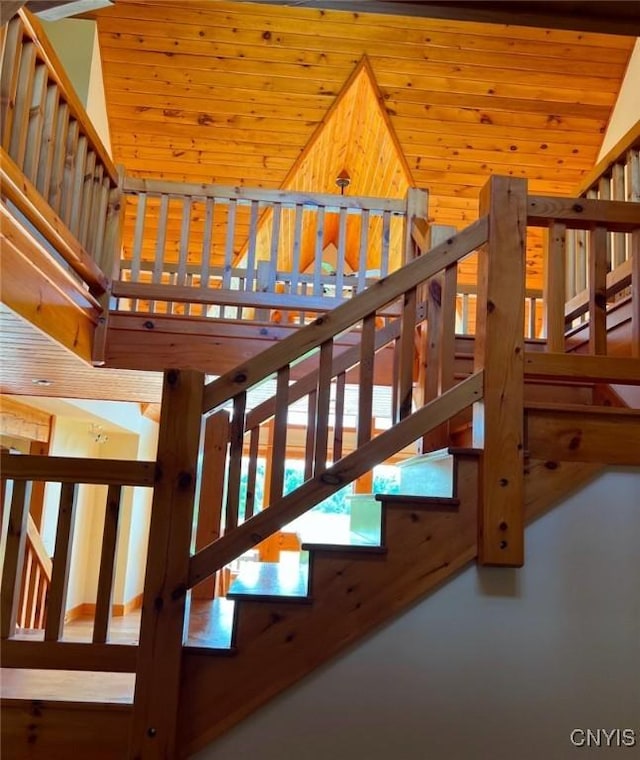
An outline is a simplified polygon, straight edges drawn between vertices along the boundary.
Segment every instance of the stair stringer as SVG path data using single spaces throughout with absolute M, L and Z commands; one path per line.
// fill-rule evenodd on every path
M 426 597 L 477 557 L 477 466 L 476 455 L 456 455 L 454 495 L 461 501 L 457 512 L 443 513 L 408 505 L 383 507 L 385 554 L 359 553 L 351 549 L 313 549 L 311 556 L 311 604 L 252 601 L 238 602 L 235 640 L 238 656 L 225 658 L 199 651 L 184 650 L 178 731 L 181 756 L 185 757 L 214 740 L 266 702 L 345 649 Z M 590 463 L 535 461 L 530 461 L 525 472 L 525 509 L 528 522 L 538 517 L 597 475 L 605 467 Z

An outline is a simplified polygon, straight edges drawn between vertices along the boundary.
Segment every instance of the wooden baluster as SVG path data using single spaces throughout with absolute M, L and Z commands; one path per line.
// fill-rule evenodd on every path
M 607 272 L 607 244 L 608 234 L 605 227 L 596 227 L 596 229 L 589 232 L 589 347 L 591 354 L 602 355 L 607 355 L 607 328 L 606 324 L 607 312 L 606 280 Z
M 132 282 L 140 282 L 140 268 L 142 256 L 142 248 L 144 237 L 144 229 L 146 217 L 146 209 L 147 193 L 141 193 L 137 196 L 136 211 L 136 216 L 133 245 L 130 274 Z M 137 311 L 138 307 L 138 303 L 137 299 L 132 299 L 131 306 L 131 311 Z
M 322 280 L 322 265 L 324 246 L 324 233 L 325 211 L 325 207 L 318 207 L 317 211 L 314 261 L 313 276 L 313 295 L 317 297 L 323 295 Z
M 256 249 L 258 224 L 259 204 L 257 201 L 251 201 L 249 228 L 249 233 L 247 257 L 247 277 L 245 283 L 245 291 L 253 291 L 256 278 Z
M 627 190 L 627 200 L 631 202 L 640 202 L 640 149 L 632 149 L 627 152 L 628 179 Z
M 611 193 L 611 200 L 622 201 L 626 200 L 625 185 L 625 167 L 623 163 L 615 163 L 612 168 Z M 627 259 L 626 246 L 626 238 L 624 233 L 615 233 L 611 234 L 612 242 L 611 270 L 621 265 Z
M 31 629 L 35 629 L 37 626 L 38 606 L 41 592 L 40 591 L 42 580 L 42 573 L 39 564 L 36 562 L 33 575 L 33 580 L 30 593 L 29 612 L 29 617 L 25 626 Z
M 177 715 L 180 696 L 180 674 L 182 657 L 196 480 L 203 402 L 203 374 L 195 372 L 168 370 L 164 378 L 158 448 L 158 476 L 154 487 L 146 571 L 131 727 L 131 739 L 127 757 L 175 757 Z
M 92 215 L 93 206 L 95 202 L 95 192 L 94 187 L 95 183 L 96 153 L 91 149 L 87 156 L 83 181 L 82 196 L 79 225 L 78 240 L 87 251 L 91 233 L 90 226 Z M 93 250 L 89 253 L 93 254 Z
M 527 337 L 530 339 L 535 339 L 537 336 L 536 324 L 537 320 L 537 300 L 534 296 L 528 298 L 529 307 L 529 311 L 528 315 L 529 319 L 528 326 L 528 332 Z
M 28 117 L 27 135 L 23 170 L 25 175 L 32 183 L 36 183 L 42 143 L 45 104 L 48 79 L 46 64 L 37 64 L 35 70 L 31 102 Z
M 375 372 L 375 313 L 367 315 L 363 320 L 362 327 L 358 383 L 358 411 L 356 439 L 358 448 L 371 439 L 373 430 L 373 391 Z
M 8 520 L 1 586 L 0 587 L 0 638 L 5 639 L 14 635 L 19 611 L 21 574 L 25 556 L 28 514 L 28 508 L 31 496 L 31 483 L 23 480 L 15 480 L 12 484 L 12 489 Z
M 52 208 L 60 215 L 62 204 L 62 196 L 63 186 L 67 136 L 69 128 L 69 108 L 67 103 L 61 102 L 58 107 L 53 150 L 53 161 L 49 194 L 49 202 Z
M 2 59 L 0 69 L 1 76 L 0 83 L 0 128 L 2 128 L 2 147 L 9 152 L 9 147 L 13 130 L 14 113 L 20 67 L 20 60 L 22 51 L 23 27 L 21 18 L 13 18 L 6 27 L 6 31 L 2 49 Z
M 45 630 L 45 641 L 58 641 L 63 634 L 65 606 L 71 557 L 77 500 L 77 483 L 63 483 L 61 488 L 51 582 L 48 600 L 47 619 Z
M 362 210 L 360 216 L 361 223 L 360 232 L 357 281 L 357 293 L 362 292 L 366 286 L 366 278 L 368 266 L 368 247 L 369 225 L 369 210 Z
M 91 193 L 91 209 L 89 219 L 89 230 L 87 234 L 86 250 L 97 264 L 101 263 L 104 232 L 107 220 L 107 209 L 109 201 L 109 190 L 111 186 L 110 180 L 104 176 L 104 167 L 101 163 L 95 170 L 95 177 Z
M 462 296 L 461 325 L 461 331 L 463 335 L 470 335 L 469 312 L 469 294 L 465 292 Z
M 338 244 L 336 266 L 336 274 L 335 299 L 343 300 L 344 275 L 346 258 L 347 214 L 347 209 L 343 207 L 340 210 L 339 219 Z
M 521 567 L 524 560 L 524 502 L 523 465 L 524 435 L 523 427 L 524 361 L 523 315 L 525 289 L 525 275 L 527 203 L 527 185 L 525 180 L 500 177 L 492 177 L 482 190 L 480 198 L 480 216 L 489 214 L 488 245 L 480 249 L 478 260 L 478 288 L 474 371 L 484 370 L 484 398 L 473 406 L 473 446 L 484 449 L 479 491 L 479 558 L 481 563 Z
M 74 165 L 70 180 L 69 192 L 70 194 L 69 202 L 68 221 L 67 225 L 75 237 L 79 237 L 80 227 L 81 212 L 83 204 L 87 201 L 83 194 L 85 182 L 85 171 L 88 153 L 88 142 L 85 135 L 79 134 L 74 157 Z M 90 175 L 90 189 L 89 204 L 93 193 L 93 174 Z
M 289 406 L 288 398 L 290 369 L 287 365 L 278 371 L 276 389 L 276 410 L 273 425 L 273 443 L 271 453 L 271 476 L 269 494 L 269 501 L 270 505 L 282 498 L 284 485 L 284 474 L 286 454 L 287 422 Z
M 415 221 L 420 220 L 426 224 L 428 217 L 428 191 L 415 188 L 410 188 L 407 190 L 405 220 L 404 241 L 404 264 L 408 263 L 415 258 L 418 252 L 412 234 L 412 229 Z
M 115 578 L 115 564 L 119 530 L 119 522 L 122 486 L 111 484 L 108 489 L 106 503 L 100 564 L 93 634 L 93 643 L 105 643 L 108 639 L 112 610 L 113 589 Z
M 307 411 L 307 422 L 305 434 L 305 459 L 304 480 L 306 481 L 312 478 L 314 473 L 314 459 L 316 432 L 317 414 L 317 403 L 318 395 L 316 389 L 308 394 Z
M 29 615 L 28 608 L 31 587 L 33 579 L 32 575 L 33 561 L 33 551 L 27 543 L 25 550 L 25 556 L 23 566 L 21 585 L 21 602 L 17 625 L 21 628 L 26 628 Z
M 382 237 L 380 273 L 382 277 L 386 277 L 389 272 L 389 256 L 390 234 L 390 223 L 391 215 L 389 211 L 385 211 L 383 214 Z
M 233 262 L 234 253 L 234 249 L 237 203 L 235 199 L 230 199 L 227 211 L 227 225 L 225 249 L 224 264 L 222 282 L 222 288 L 229 289 L 231 282 L 231 270 Z M 224 318 L 227 314 L 226 306 L 222 306 L 220 310 L 220 316 Z
M 442 286 L 441 318 L 442 322 L 441 369 L 439 387 L 440 393 L 452 388 L 455 383 L 455 358 L 456 342 L 455 335 L 456 313 L 457 269 L 457 264 L 445 269 Z
M 631 233 L 631 247 L 630 245 L 632 286 L 631 288 L 632 310 L 632 327 L 631 352 L 633 357 L 640 358 L 640 230 L 636 230 Z
M 49 197 L 49 193 L 54 160 L 54 148 L 59 102 L 59 93 L 57 84 L 49 83 L 47 90 L 44 109 L 40 154 L 35 185 L 45 199 Z
M 345 401 L 346 373 L 342 372 L 336 376 L 336 389 L 335 402 L 333 448 L 333 463 L 342 458 L 344 433 L 344 411 Z
M 29 112 L 32 98 L 36 63 L 36 45 L 32 42 L 26 42 L 22 47 L 22 52 L 20 58 L 17 86 L 15 93 L 14 105 L 12 118 L 11 133 L 8 152 L 18 166 L 23 169 L 28 131 Z M 8 107 L 11 109 L 11 102 Z
M 555 222 L 552 222 L 549 228 L 545 275 L 546 279 L 545 289 L 547 351 L 561 353 L 565 351 L 565 300 L 567 289 L 566 273 L 567 269 L 566 262 L 572 260 L 566 248 L 567 240 L 567 234 L 566 225 Z
M 405 292 L 403 299 L 403 307 L 401 321 L 400 348 L 399 361 L 398 408 L 399 421 L 412 414 L 415 347 L 415 329 L 417 313 L 417 288 L 412 288 Z
M 182 198 L 182 218 L 179 251 L 178 267 L 176 284 L 180 287 L 185 285 L 187 266 L 191 220 L 192 199 L 189 195 Z
M 228 476 L 227 481 L 227 496 L 225 518 L 225 534 L 238 527 L 239 500 L 241 477 L 241 471 L 245 424 L 246 406 L 246 392 L 241 392 L 233 398 L 233 414 L 231 420 L 229 438 L 230 443 L 229 448 Z
M 249 452 L 249 459 L 247 473 L 247 490 L 244 520 L 250 519 L 255 513 L 257 470 L 259 451 L 260 427 L 255 427 L 250 431 Z
M 79 128 L 79 124 L 76 119 L 71 119 L 69 125 L 65 150 L 62 190 L 62 203 L 60 213 L 61 217 L 67 226 L 69 226 L 75 199 L 73 191 L 73 182 L 75 174 L 76 160 L 78 153 L 80 135 Z
M 211 250 L 215 203 L 214 198 L 207 198 L 205 201 L 205 221 L 204 225 L 200 267 L 200 288 L 209 288 Z M 206 314 L 206 306 L 203 306 L 203 314 Z
M 37 620 L 35 627 L 39 629 L 44 629 L 46 624 L 46 604 L 49 592 L 49 582 L 42 573 L 41 578 L 41 583 L 39 593 L 39 597 L 36 620 Z
M 328 441 L 329 419 L 333 353 L 333 339 L 321 344 L 318 376 L 317 397 L 317 408 L 315 416 L 315 426 L 316 430 L 314 460 L 314 475 L 319 475 L 326 470 L 328 455 Z
M 160 207 L 156 241 L 154 265 L 152 276 L 152 283 L 157 284 L 161 284 L 164 265 L 164 259 L 169 207 L 169 195 L 163 194 L 160 199 Z M 156 302 L 151 301 L 149 305 L 149 310 L 152 314 L 156 308 Z
M 230 416 L 228 411 L 221 410 L 208 417 L 205 423 L 198 517 L 196 532 L 196 551 L 218 539 L 222 532 L 222 515 L 230 426 Z M 212 599 L 215 594 L 216 577 L 212 576 L 192 589 L 192 599 Z
M 292 266 L 290 292 L 294 294 L 298 294 L 299 278 L 301 271 L 301 243 L 303 214 L 304 208 L 302 204 L 296 204 L 295 208 L 295 212 Z

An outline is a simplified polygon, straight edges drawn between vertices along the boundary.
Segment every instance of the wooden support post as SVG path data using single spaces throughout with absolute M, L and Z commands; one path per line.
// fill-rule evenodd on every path
M 427 305 L 427 317 L 426 332 L 423 323 L 420 338 L 420 374 L 419 383 L 422 395 L 421 404 L 427 404 L 452 385 L 455 354 L 455 331 L 447 330 L 447 345 L 445 345 L 445 320 L 451 320 L 451 298 L 455 298 L 455 282 L 457 278 L 456 267 L 451 267 L 447 272 L 436 275 L 429 280 L 424 294 Z M 424 435 L 419 445 L 420 454 L 446 447 L 448 443 L 448 422 Z M 429 228 L 429 248 L 433 247 L 456 235 L 455 226 L 435 225 Z M 450 291 L 453 279 L 453 293 Z M 446 327 L 451 328 L 450 323 L 446 323 Z M 446 373 L 447 379 L 443 381 Z
M 524 558 L 523 413 L 524 349 L 523 326 L 524 318 L 527 184 L 525 180 L 492 176 L 480 195 L 480 215 L 489 215 L 488 243 L 479 250 L 478 269 L 478 287 L 474 371 L 484 370 L 484 399 L 473 406 L 473 446 L 484 449 L 479 489 L 479 561 L 483 564 L 522 566 Z
M 566 225 L 553 222 L 550 226 L 548 233 L 548 242 L 545 273 L 545 304 L 547 351 L 557 353 L 564 353 L 565 347 L 565 313 L 566 269 L 565 253 L 566 241 Z
M 165 373 L 158 445 L 157 476 L 153 499 L 133 710 L 132 730 L 129 751 L 129 758 L 155 758 L 176 756 L 175 740 L 190 550 L 196 479 L 196 471 L 200 438 L 203 386 L 203 374 L 191 371 L 169 370 Z
M 228 411 L 222 410 L 208 417 L 205 425 L 202 468 L 200 487 L 198 519 L 196 533 L 196 551 L 218 539 L 221 534 L 222 511 L 228 442 L 229 438 L 230 416 Z M 215 594 L 215 577 L 213 576 L 192 589 L 192 599 L 212 599 Z
M 415 220 L 419 219 L 426 223 L 428 219 L 428 191 L 416 188 L 407 189 L 404 240 L 404 264 L 408 263 L 414 259 L 420 253 L 416 248 L 412 234 L 412 228 Z

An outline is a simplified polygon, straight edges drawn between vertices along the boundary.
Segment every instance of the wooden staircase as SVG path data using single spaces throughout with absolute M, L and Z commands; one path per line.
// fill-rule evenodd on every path
M 521 196 L 517 209 L 501 209 L 494 199 L 479 222 L 207 386 L 201 372 L 166 371 L 157 463 L 126 463 L 3 456 L 4 476 L 14 484 L 2 587 L 4 656 L 7 667 L 71 668 L 136 674 L 134 700 L 53 701 L 15 695 L 2 703 L 8 725 L 3 748 L 8 757 L 69 757 L 69 727 L 81 721 L 84 730 L 72 738 L 77 751 L 96 758 L 188 756 L 277 694 L 420 599 L 473 560 L 519 566 L 523 526 L 610 464 L 639 464 L 633 442 L 640 437 L 640 413 L 623 406 L 607 383 L 640 384 L 637 358 L 547 353 L 543 343 L 525 343 L 520 329 L 525 279 L 512 271 L 513 288 L 491 275 L 479 296 L 477 334 L 472 351 L 457 357 L 454 321 L 443 321 L 437 339 L 427 333 L 435 305 L 421 300 L 435 278 L 444 278 L 437 309 L 456 293 L 445 285 L 461 258 L 483 246 L 488 270 L 503 274 L 504 257 L 525 250 L 516 220 L 527 206 L 526 186 L 497 178 L 491 186 L 502 198 Z M 257 564 L 237 577 L 226 600 L 189 601 L 187 593 L 319 502 L 417 441 L 422 451 L 434 451 L 442 439 L 447 450 L 429 454 L 433 459 L 452 458 L 451 495 L 380 495 L 379 524 L 331 543 L 306 540 L 302 547 L 309 557 L 288 575 L 272 563 Z M 104 611 L 100 638 L 89 644 L 71 644 L 61 634 L 76 483 L 108 484 L 110 502 L 102 554 L 98 607 Z M 20 529 L 28 510 L 25 484 L 35 479 L 64 482 L 56 548 L 52 577 L 56 606 L 48 611 L 44 642 L 23 642 L 16 635 L 18 574 L 27 536 Z M 155 486 L 139 646 L 111 644 L 107 636 L 120 491 L 127 484 Z M 307 397 L 309 418 L 305 439 L 306 482 L 286 495 L 283 490 L 289 406 Z M 378 355 L 391 350 L 393 361 L 393 427 L 379 432 L 372 423 L 372 399 Z M 348 374 L 359 383 L 358 422 L 353 449 L 343 449 L 344 433 L 338 414 L 330 426 L 330 400 L 343 389 Z M 220 537 L 190 555 L 196 484 L 201 475 L 200 510 L 214 509 L 226 526 Z M 254 510 L 255 465 L 266 425 L 270 427 L 272 468 L 266 509 Z M 639 228 L 638 213 L 619 208 L 612 214 L 595 200 L 577 224 L 611 224 L 616 231 Z M 275 396 L 252 409 L 247 406 L 247 392 L 271 376 L 276 378 Z M 588 349 L 600 348 L 608 312 L 592 308 Z M 569 223 L 575 215 L 575 203 L 554 201 L 547 218 Z M 239 509 L 242 455 L 248 456 L 250 476 L 243 520 Z M 504 244 L 493 221 L 501 213 L 509 217 L 510 246 Z M 187 620 L 195 631 L 198 616 L 218 625 L 207 636 L 189 634 Z M 540 199 L 528 200 L 529 216 L 541 220 Z M 205 448 L 201 473 L 198 463 L 203 422 Z M 104 744 L 96 749 L 91 737 L 107 733 Z M 338 342 L 347 334 L 353 341 L 345 350 Z

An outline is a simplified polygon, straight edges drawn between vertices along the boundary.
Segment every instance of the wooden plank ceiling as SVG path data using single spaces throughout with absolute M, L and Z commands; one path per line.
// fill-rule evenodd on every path
M 478 191 L 492 172 L 529 178 L 531 192 L 570 195 L 594 164 L 633 44 L 634 38 L 558 30 L 219 1 L 159 2 L 152 0 L 119 0 L 116 5 L 97 14 L 114 159 L 135 176 L 261 187 L 333 191 L 338 170 L 346 169 L 353 180 L 348 193 L 401 197 L 408 182 L 430 190 L 430 217 L 435 222 L 463 227 L 476 218 Z M 528 286 L 541 287 L 541 248 L 536 243 L 528 256 Z M 366 56 L 375 97 L 366 97 L 354 72 Z M 359 90 L 337 120 L 329 118 L 347 82 Z M 317 160 L 309 146 L 322 143 Z M 401 169 L 386 171 L 391 162 Z
M 0 303 L 0 348 L 3 358 L 0 364 L 0 393 L 17 395 L 145 402 L 160 402 L 162 386 L 162 373 L 96 368 L 91 366 Z M 34 384 L 39 380 L 46 380 L 52 384 L 46 386 Z

